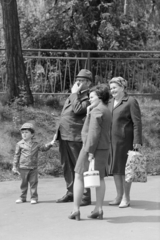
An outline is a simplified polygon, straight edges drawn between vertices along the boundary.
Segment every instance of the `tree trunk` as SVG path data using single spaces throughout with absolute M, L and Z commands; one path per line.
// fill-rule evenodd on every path
M 27 104 L 33 104 L 33 98 L 32 93 L 30 89 L 28 80 L 27 78 L 25 66 L 22 53 L 20 34 L 19 23 L 18 17 L 17 4 L 16 0 L 1 0 L 2 9 L 3 17 L 3 24 L 5 40 L 6 52 L 6 65 L 7 73 L 9 97 L 11 101 L 15 99 L 15 97 L 19 97 L 20 94 L 22 89 L 26 92 L 27 96 Z

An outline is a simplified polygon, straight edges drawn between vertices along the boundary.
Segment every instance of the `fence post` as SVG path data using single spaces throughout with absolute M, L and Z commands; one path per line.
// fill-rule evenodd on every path
M 90 56 L 90 52 L 88 52 L 87 57 L 87 61 L 88 59 L 87 64 L 87 69 L 90 70 L 91 70 L 91 63 Z

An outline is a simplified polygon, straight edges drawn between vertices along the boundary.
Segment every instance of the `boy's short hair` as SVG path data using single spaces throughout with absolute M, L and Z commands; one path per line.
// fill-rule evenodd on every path
M 35 131 L 34 127 L 32 123 L 25 123 L 21 126 L 20 131 L 24 130 L 28 130 L 33 134 Z

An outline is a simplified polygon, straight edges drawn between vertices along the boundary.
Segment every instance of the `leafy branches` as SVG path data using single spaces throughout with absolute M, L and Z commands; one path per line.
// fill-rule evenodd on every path
M 19 0 L 19 17 L 21 24 L 21 35 L 23 42 L 23 47 L 53 48 L 74 49 L 92 49 L 90 50 L 102 49 L 109 50 L 107 49 L 136 50 L 143 50 L 152 49 L 154 44 L 158 47 L 160 35 L 159 31 L 160 19 L 160 4 L 158 0 L 131 0 L 133 1 L 125 0 L 83 0 L 59 0 L 55 1 L 47 0 L 36 1 L 27 0 L 25 1 Z

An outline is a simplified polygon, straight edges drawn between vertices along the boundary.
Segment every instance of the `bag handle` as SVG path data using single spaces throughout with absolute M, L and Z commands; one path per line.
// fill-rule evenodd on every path
M 89 164 L 89 168 L 88 171 L 94 171 L 95 161 L 95 159 L 92 159 Z

